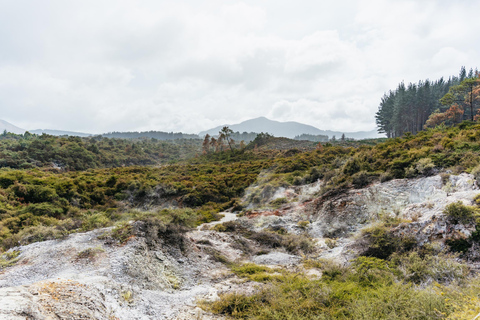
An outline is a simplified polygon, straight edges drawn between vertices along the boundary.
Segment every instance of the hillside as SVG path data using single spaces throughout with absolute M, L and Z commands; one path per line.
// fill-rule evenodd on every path
M 171 141 L 166 141 L 147 139 L 110 139 L 97 136 L 95 137 L 84 138 L 73 136 L 54 136 L 45 134 L 39 136 L 28 134 L 18 135 L 10 134 L 0 136 L 0 168 L 10 168 L 23 169 L 48 167 L 64 170 L 84 170 L 92 168 L 102 168 L 139 165 L 159 165 L 172 161 L 176 161 L 193 157 L 201 152 L 201 140 L 187 139 L 179 139 Z
M 26 130 L 15 126 L 6 121 L 0 119 L 0 131 L 3 133 L 5 131 L 17 134 L 23 134 Z
M 224 125 L 213 128 L 199 133 L 200 137 L 207 134 L 211 135 L 218 135 L 218 132 L 225 126 L 227 126 L 235 132 L 253 132 L 260 133 L 262 132 L 271 134 L 277 137 L 281 137 L 294 138 L 295 136 L 299 136 L 303 134 L 318 135 L 326 135 L 331 139 L 334 135 L 338 140 L 344 133 L 347 138 L 361 139 L 382 137 L 375 130 L 364 132 L 341 132 L 326 130 L 321 130 L 315 127 L 292 121 L 288 122 L 281 122 L 268 119 L 264 117 L 257 118 L 245 121 L 238 124 Z
M 242 150 L 212 152 L 173 164 L 65 171 L 41 167 L 32 170 L 0 169 L 0 244 L 5 253 L 0 256 L 0 297 L 0 316 L 15 319 L 27 315 L 34 319 L 56 315 L 61 319 L 76 319 L 81 314 L 88 319 L 187 319 L 268 318 L 273 314 L 277 318 L 313 319 L 321 313 L 327 319 L 473 319 L 480 311 L 480 279 L 477 274 L 480 242 L 479 232 L 480 124 L 465 122 L 455 127 L 441 127 L 369 145 L 347 141 L 345 146 L 327 143 L 308 150 L 263 148 L 288 144 L 293 140 L 268 137 Z

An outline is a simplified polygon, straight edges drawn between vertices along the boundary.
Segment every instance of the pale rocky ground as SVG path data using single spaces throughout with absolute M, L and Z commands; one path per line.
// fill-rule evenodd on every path
M 12 249 L 21 251 L 17 264 L 0 271 L 0 319 L 223 319 L 197 308 L 197 300 L 216 300 L 219 294 L 227 292 L 254 292 L 258 284 L 234 276 L 227 267 L 212 258 L 212 249 L 232 261 L 249 262 L 297 270 L 303 258 L 277 249 L 262 255 L 245 254 L 236 244 L 241 236 L 233 233 L 218 232 L 211 229 L 217 222 L 213 222 L 186 233 L 186 246 L 183 251 L 171 246 L 151 246 L 141 234 L 130 240 L 122 247 L 97 238 L 109 228 L 69 235 L 66 239 L 36 243 Z M 308 232 L 316 241 L 315 258 L 329 258 L 345 264 L 360 251 L 355 244 L 360 236 L 360 231 L 389 214 L 404 218 L 407 222 L 396 228 L 399 233 L 406 232 L 415 236 L 419 242 L 437 242 L 442 245 L 442 239 L 453 234 L 469 236 L 474 226 L 457 226 L 448 229 L 442 212 L 446 205 L 458 201 L 471 205 L 474 196 L 480 193 L 472 175 L 463 174 L 456 176 L 452 174 L 445 183 L 439 175 L 411 180 L 395 180 L 348 192 L 326 200 L 316 196 L 322 185 L 321 181 L 307 186 L 276 189 L 272 196 L 262 200 L 263 205 L 277 198 L 286 198 L 289 202 L 277 209 L 255 208 L 255 214 L 238 218 L 236 214 L 227 212 L 222 222 L 236 220 L 258 231 L 266 228 L 281 227 L 292 233 Z M 78 254 L 87 249 L 92 249 L 97 253 L 88 259 Z M 253 185 L 247 194 L 260 186 Z M 330 238 L 335 238 L 333 245 Z

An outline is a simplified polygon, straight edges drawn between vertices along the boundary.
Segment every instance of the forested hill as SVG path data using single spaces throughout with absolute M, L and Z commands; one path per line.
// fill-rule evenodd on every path
M 28 133 L 21 135 L 6 133 L 0 134 L 0 168 L 7 167 L 17 169 L 23 169 L 43 167 L 54 167 L 69 170 L 83 170 L 93 168 L 104 168 L 137 165 L 156 165 L 178 160 L 190 158 L 201 152 L 201 140 L 189 139 L 179 139 L 172 141 L 163 141 L 155 139 L 115 139 L 103 138 L 99 136 L 86 138 L 67 136 L 58 137 L 44 134 L 39 136 Z
M 379 133 L 385 133 L 389 138 L 402 136 L 406 132 L 417 133 L 426 127 L 431 127 L 443 123 L 453 125 L 467 119 L 473 120 L 480 100 L 479 71 L 471 69 L 467 74 L 466 68 L 462 67 L 458 76 L 451 76 L 446 81 L 443 77 L 436 81 L 426 80 L 408 84 L 400 83 L 396 89 L 387 93 L 382 97 L 376 117 L 376 121 Z

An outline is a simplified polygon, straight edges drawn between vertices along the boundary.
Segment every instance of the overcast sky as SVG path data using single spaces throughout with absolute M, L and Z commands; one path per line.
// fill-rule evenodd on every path
M 403 80 L 407 83 L 457 74 L 461 66 L 480 67 L 480 1 L 400 1 L 317 1 L 258 0 L 254 1 L 216 0 L 167 1 L 159 0 L 84 0 L 80 1 L 58 0 L 0 0 L 0 118 L 26 129 L 58 129 L 97 133 L 112 131 L 137 131 L 152 130 L 196 133 L 221 124 L 232 124 L 259 116 L 281 121 L 297 121 L 325 129 L 344 131 L 371 130 L 375 128 L 374 116 L 382 95 Z

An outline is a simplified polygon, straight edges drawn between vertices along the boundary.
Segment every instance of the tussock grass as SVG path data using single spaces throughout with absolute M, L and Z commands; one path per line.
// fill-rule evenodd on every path
M 394 319 L 417 319 L 421 320 L 434 319 L 466 319 L 480 308 L 476 304 L 479 300 L 480 277 L 468 282 L 443 285 L 436 284 L 417 286 L 401 273 L 394 263 L 377 258 L 361 257 L 351 262 L 351 267 L 344 267 L 327 260 L 304 260 L 304 266 L 311 268 L 317 268 L 323 272 L 321 279 L 310 279 L 302 273 L 290 273 L 252 264 L 246 264 L 232 267 L 232 271 L 238 275 L 252 280 L 266 283 L 253 294 L 228 293 L 220 296 L 219 301 L 199 303 L 203 308 L 214 313 L 229 316 L 236 319 L 298 319 L 302 320 L 319 319 Z M 432 270 L 439 268 L 427 261 L 423 261 Z M 411 255 L 404 258 L 411 261 Z M 449 267 L 455 271 L 457 266 Z M 402 268 L 408 263 L 403 261 Z

